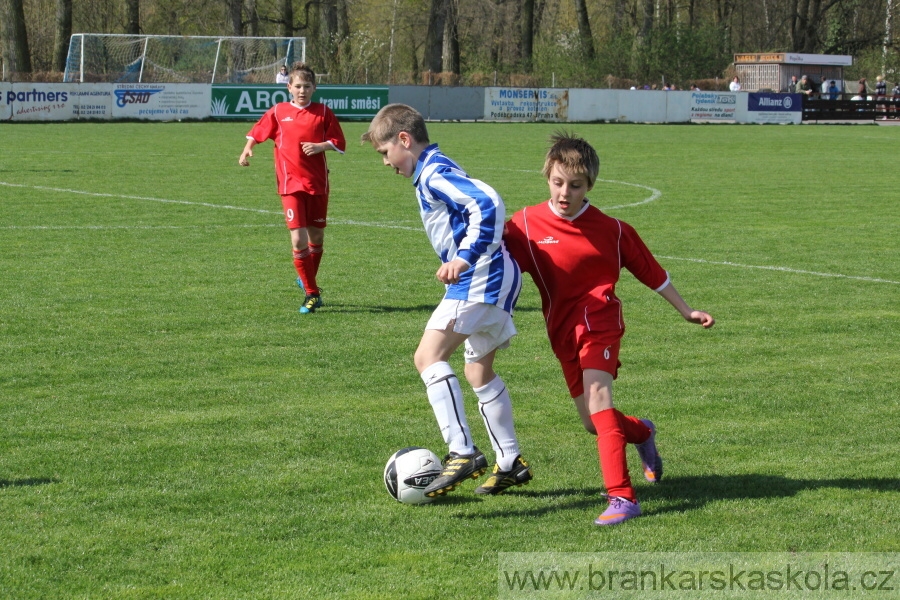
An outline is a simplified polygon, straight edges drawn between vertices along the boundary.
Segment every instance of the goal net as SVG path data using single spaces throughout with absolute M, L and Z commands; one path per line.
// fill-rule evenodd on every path
M 71 35 L 64 82 L 182 83 L 273 83 L 281 65 L 305 60 L 306 39 L 302 37 L 237 37 L 95 34 L 80 33 Z

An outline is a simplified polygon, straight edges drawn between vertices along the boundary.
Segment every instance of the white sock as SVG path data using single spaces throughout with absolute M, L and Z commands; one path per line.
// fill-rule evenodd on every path
M 421 377 L 426 386 L 427 395 L 435 415 L 444 440 L 448 445 L 449 451 L 464 455 L 468 455 L 474 453 L 474 447 L 464 410 L 462 389 L 452 367 L 446 362 L 438 362 L 431 365 L 421 372 Z
M 519 447 L 515 433 L 513 423 L 511 400 L 507 387 L 501 378 L 497 376 L 484 387 L 473 389 L 479 400 L 479 409 L 496 455 L 496 461 L 501 471 L 508 471 L 513 467 L 515 459 L 519 454 Z

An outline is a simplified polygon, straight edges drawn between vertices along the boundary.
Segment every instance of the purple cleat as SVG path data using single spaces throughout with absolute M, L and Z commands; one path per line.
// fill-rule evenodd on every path
M 663 462 L 658 452 L 655 442 L 656 427 L 650 419 L 641 419 L 641 422 L 645 424 L 651 431 L 650 437 L 645 442 L 636 445 L 639 454 L 641 459 L 645 478 L 648 482 L 657 483 L 661 480 L 663 473 Z
M 599 526 L 614 525 L 638 516 L 642 514 L 638 501 L 632 502 L 621 497 L 609 496 L 609 507 L 595 519 L 594 524 Z

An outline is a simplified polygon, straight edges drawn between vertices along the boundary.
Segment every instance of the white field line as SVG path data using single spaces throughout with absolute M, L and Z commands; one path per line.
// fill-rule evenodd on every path
M 281 211 L 275 211 L 209 203 L 166 199 L 150 197 L 91 192 L 77 190 L 0 182 L 0 186 L 23 188 L 62 193 L 69 193 L 96 197 L 126 199 L 186 205 L 190 205 L 229 210 L 237 210 L 267 214 L 281 215 Z M 713 261 L 701 259 L 666 256 L 658 256 L 662 259 L 747 269 L 766 270 L 822 277 L 839 278 L 870 282 L 900 285 L 900 281 L 887 280 L 878 278 L 812 271 L 776 266 L 749 265 L 724 261 Z M 0 226 L 0 229 L 119 229 L 184 228 L 176 226 L 78 226 L 73 227 L 37 226 L 26 227 L 20 226 Z M 331 224 L 357 226 L 414 231 L 420 231 L 420 228 L 401 225 L 350 220 L 332 220 Z M 617 181 L 597 179 L 605 182 L 622 184 L 646 189 L 652 192 L 651 196 L 638 203 L 606 208 L 605 210 L 635 206 L 653 201 L 661 196 L 661 192 L 648 186 Z M 259 225 L 260 226 L 276 226 L 275 224 Z M 196 227 L 210 227 L 205 225 Z
M 821 277 L 840 278 L 880 283 L 884 283 L 900 285 L 900 281 L 896 281 L 870 277 L 845 275 L 843 274 L 827 273 L 776 266 L 771 266 L 749 265 L 725 261 L 713 261 L 702 259 L 688 258 L 659 255 L 660 259 L 683 261 L 704 264 L 726 266 L 745 269 L 767 270 L 798 274 L 809 275 Z

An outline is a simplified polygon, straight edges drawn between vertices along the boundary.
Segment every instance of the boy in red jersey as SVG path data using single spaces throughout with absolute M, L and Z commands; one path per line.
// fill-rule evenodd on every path
M 654 424 L 648 420 L 624 415 L 613 407 L 612 385 L 620 365 L 618 357 L 624 326 L 621 305 L 614 292 L 622 266 L 627 269 L 640 281 L 663 296 L 688 321 L 709 328 L 716 322 L 708 313 L 692 309 L 681 297 L 662 268 L 633 228 L 591 206 L 586 196 L 593 186 L 599 171 L 599 159 L 594 149 L 585 140 L 565 134 L 554 134 L 543 170 L 550 187 L 550 201 L 516 212 L 508 223 L 504 238 L 508 249 L 523 271 L 530 274 L 541 295 L 543 312 L 552 348 L 561 364 L 568 388 L 587 432 L 596 434 L 601 468 L 610 506 L 593 522 L 598 525 L 612 525 L 640 515 L 641 511 L 628 472 L 625 451 L 626 443 L 636 443 L 647 481 L 656 484 L 662 477 L 662 461 L 656 449 Z
M 293 101 L 276 104 L 265 113 L 247 135 L 247 142 L 239 160 L 240 166 L 248 166 L 254 145 L 272 139 L 275 143 L 274 154 L 277 183 L 292 244 L 294 263 L 298 275 L 297 283 L 305 292 L 306 296 L 299 310 L 301 314 L 312 313 L 323 304 L 316 278 L 323 253 L 324 231 L 327 223 L 328 187 L 328 171 L 324 152 L 331 150 L 343 153 L 346 147 L 345 139 L 337 118 L 327 106 L 311 101 L 316 88 L 314 71 L 299 61 L 292 66 L 288 87 Z

